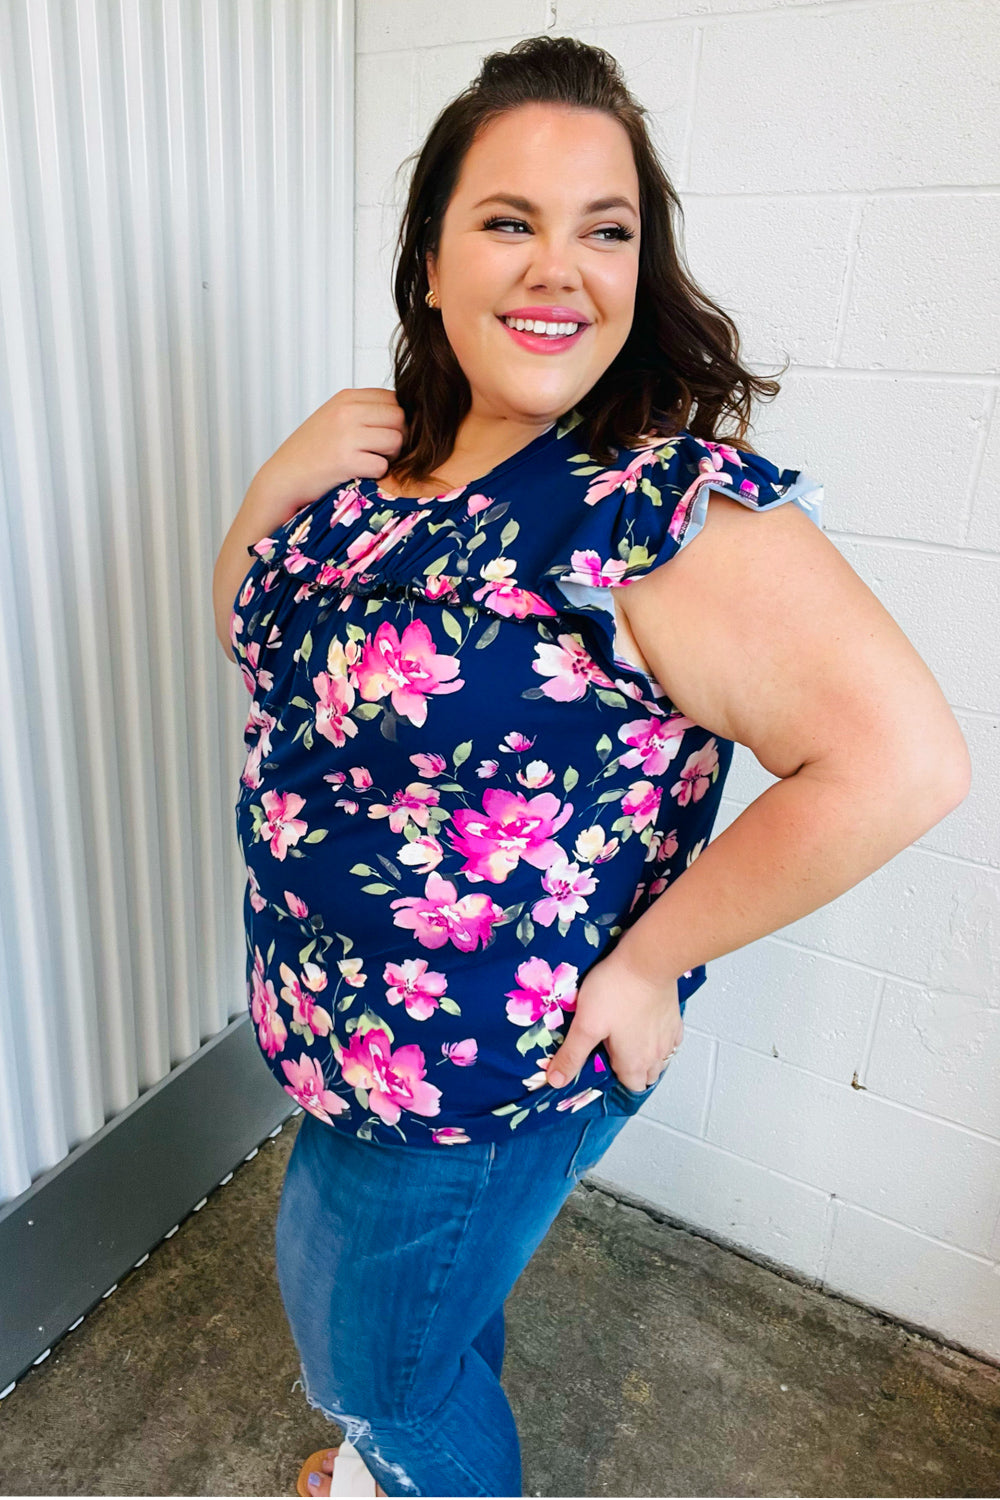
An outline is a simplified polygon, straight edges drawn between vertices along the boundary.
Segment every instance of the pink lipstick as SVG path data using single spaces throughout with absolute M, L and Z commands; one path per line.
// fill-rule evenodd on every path
M 508 333 L 518 344 L 532 352 L 557 353 L 568 349 L 576 344 L 590 325 L 583 315 L 571 308 L 560 306 L 534 306 L 515 309 L 498 317 Z M 520 329 L 510 326 L 515 320 L 529 325 Z M 568 325 L 575 325 L 575 331 L 565 331 Z M 541 327 L 542 323 L 553 331 L 547 332 Z

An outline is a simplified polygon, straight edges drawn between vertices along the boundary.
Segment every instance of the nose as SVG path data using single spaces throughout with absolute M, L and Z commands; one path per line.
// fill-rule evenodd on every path
M 527 286 L 534 291 L 553 291 L 557 289 L 568 291 L 579 289 L 582 283 L 581 274 L 574 255 L 572 244 L 562 237 L 547 236 L 537 233 L 531 241 L 532 254 L 526 275 Z

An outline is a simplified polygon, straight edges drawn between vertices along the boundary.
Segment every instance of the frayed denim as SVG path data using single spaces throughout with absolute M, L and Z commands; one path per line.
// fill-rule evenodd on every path
M 554 1119 L 550 1127 L 497 1143 L 457 1145 L 438 1149 L 363 1141 L 304 1113 L 283 1183 L 275 1236 L 279 1289 L 299 1355 L 305 1399 L 339 1426 L 389 1496 L 522 1496 L 522 1465 L 516 1422 L 500 1380 L 505 1344 L 504 1302 L 578 1180 L 597 1164 L 622 1128 L 658 1085 L 635 1093 L 616 1080 L 592 1106 Z

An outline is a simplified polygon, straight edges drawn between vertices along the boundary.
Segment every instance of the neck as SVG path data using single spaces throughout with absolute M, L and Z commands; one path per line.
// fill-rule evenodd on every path
M 496 418 L 471 412 L 461 421 L 450 456 L 438 466 L 437 473 L 443 470 L 448 479 L 456 485 L 486 473 L 518 452 L 551 426 L 553 422 L 549 418 L 523 419 Z

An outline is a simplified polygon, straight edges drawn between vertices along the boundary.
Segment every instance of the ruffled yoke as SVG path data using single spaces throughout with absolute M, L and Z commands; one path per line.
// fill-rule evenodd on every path
M 721 492 L 756 512 L 795 502 L 821 527 L 822 485 L 799 470 L 778 469 L 765 458 L 725 443 L 702 440 L 686 432 L 639 449 L 620 451 L 617 469 L 598 466 L 579 448 L 579 416 L 549 430 L 484 478 L 432 499 L 387 496 L 374 479 L 356 479 L 327 493 L 247 550 L 259 566 L 263 593 L 293 579 L 298 600 L 320 592 L 343 596 L 339 608 L 347 608 L 352 594 L 484 610 L 515 622 L 564 617 L 566 630 L 584 627 L 588 648 L 607 672 L 636 679 L 648 690 L 650 677 L 616 653 L 612 588 L 626 586 L 672 557 L 704 528 L 710 492 Z

